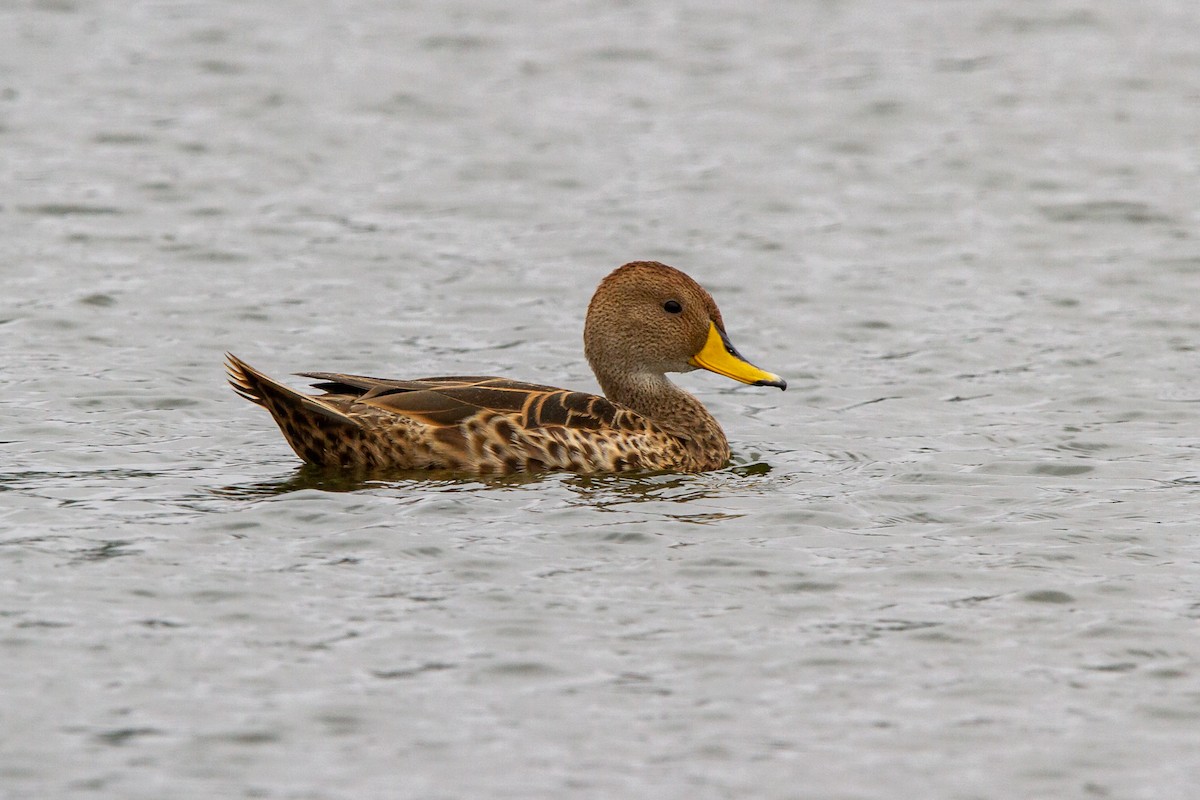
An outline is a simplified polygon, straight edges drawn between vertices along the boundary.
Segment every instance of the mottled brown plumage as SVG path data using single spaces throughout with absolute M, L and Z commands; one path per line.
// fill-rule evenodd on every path
M 324 395 L 308 395 L 281 384 L 227 353 L 230 383 L 239 394 L 269 410 L 295 452 L 307 463 L 370 470 L 401 469 L 447 469 L 489 474 L 550 470 L 595 473 L 654 470 L 695 472 L 719 468 L 729 460 L 729 445 L 719 425 L 698 400 L 669 382 L 663 373 L 705 368 L 747 383 L 787 387 L 783 379 L 757 369 L 740 357 L 728 342 L 720 313 L 710 295 L 684 273 L 656 262 L 633 262 L 615 270 L 602 281 L 589 305 L 584 336 L 586 355 L 607 397 L 492 377 L 452 377 L 394 380 L 330 373 L 304 373 Z

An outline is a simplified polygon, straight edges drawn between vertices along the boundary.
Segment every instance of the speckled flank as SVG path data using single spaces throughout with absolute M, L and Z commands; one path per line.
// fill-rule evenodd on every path
M 456 428 L 454 437 L 442 435 L 440 439 L 457 445 L 458 450 L 447 448 L 439 453 L 446 459 L 475 464 L 482 472 L 505 473 L 551 469 L 585 473 L 672 469 L 689 460 L 683 444 L 645 425 L 639 430 L 633 426 L 602 430 L 551 424 L 530 427 L 522 424 L 523 420 L 510 414 L 482 413 Z

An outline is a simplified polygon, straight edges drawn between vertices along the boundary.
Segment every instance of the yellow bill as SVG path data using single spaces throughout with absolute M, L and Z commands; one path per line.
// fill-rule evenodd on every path
M 786 391 L 786 381 L 777 375 L 762 370 L 746 361 L 735 349 L 725 334 L 719 330 L 715 324 L 710 322 L 710 328 L 706 342 L 701 351 L 688 360 L 690 364 L 747 384 L 762 386 L 774 386 Z

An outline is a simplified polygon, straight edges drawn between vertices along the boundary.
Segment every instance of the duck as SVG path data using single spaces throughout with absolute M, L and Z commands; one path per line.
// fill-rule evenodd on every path
M 268 410 L 297 456 L 311 465 L 366 471 L 447 470 L 484 475 L 555 471 L 589 474 L 656 472 L 699 473 L 723 468 L 731 458 L 730 445 L 719 423 L 698 399 L 665 377 L 701 368 L 745 384 L 786 389 L 786 380 L 749 363 L 731 343 L 721 313 L 711 295 L 686 273 L 656 261 L 635 261 L 616 268 L 601 281 L 587 308 L 583 338 L 585 354 L 604 396 L 498 377 L 474 376 L 388 379 L 329 372 L 303 372 L 320 394 L 303 393 L 270 377 L 228 352 L 225 357 L 229 383 L 240 396 Z

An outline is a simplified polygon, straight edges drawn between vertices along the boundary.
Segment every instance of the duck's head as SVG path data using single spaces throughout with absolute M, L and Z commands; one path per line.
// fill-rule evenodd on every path
M 658 262 L 632 262 L 616 269 L 601 282 L 589 305 L 584 332 L 585 354 L 603 385 L 606 376 L 685 372 L 702 368 L 747 384 L 786 388 L 786 381 L 751 364 L 737 352 L 726 334 L 721 314 L 710 294 L 683 272 Z

